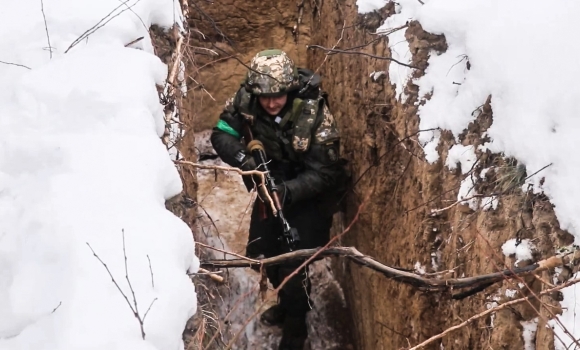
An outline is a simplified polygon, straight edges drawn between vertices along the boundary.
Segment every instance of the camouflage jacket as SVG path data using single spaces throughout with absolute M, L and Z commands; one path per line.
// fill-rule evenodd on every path
M 243 123 L 250 121 L 253 137 L 263 142 L 269 161 L 269 168 L 279 184 L 282 180 L 290 194 L 292 204 L 328 194 L 334 195 L 343 189 L 346 181 L 345 162 L 340 156 L 340 136 L 337 124 L 324 99 L 302 99 L 289 94 L 288 102 L 278 117 L 269 116 L 260 106 L 257 98 L 253 97 L 242 86 L 232 98 L 228 100 L 218 122 L 211 135 L 212 145 L 222 160 L 232 166 L 241 167 L 242 163 L 236 155 L 245 150 L 245 145 L 241 142 Z M 309 114 L 315 111 L 314 115 Z

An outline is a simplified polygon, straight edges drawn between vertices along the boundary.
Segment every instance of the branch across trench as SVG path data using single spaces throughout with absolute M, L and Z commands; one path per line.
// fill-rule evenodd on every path
M 567 264 L 580 258 L 580 250 L 549 258 L 521 268 L 515 268 L 494 273 L 471 277 L 445 279 L 427 278 L 400 268 L 385 265 L 371 257 L 363 254 L 353 247 L 335 247 L 320 251 L 316 249 L 303 249 L 273 257 L 259 260 L 253 262 L 243 259 L 206 260 L 201 262 L 203 268 L 232 268 L 270 266 L 307 259 L 318 253 L 318 257 L 338 256 L 347 258 L 357 264 L 381 273 L 386 277 L 402 283 L 408 284 L 420 289 L 428 291 L 449 291 L 467 288 L 472 288 L 477 292 L 492 284 L 507 278 L 544 271 L 549 269 Z M 454 299 L 461 299 L 472 294 L 462 292 L 453 296 Z

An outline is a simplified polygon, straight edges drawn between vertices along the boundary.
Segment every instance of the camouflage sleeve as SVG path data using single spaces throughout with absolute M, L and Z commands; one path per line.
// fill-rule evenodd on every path
M 223 161 L 231 166 L 238 167 L 242 166 L 240 160 L 236 157 L 240 151 L 244 151 L 245 147 L 240 141 L 240 136 L 242 133 L 242 127 L 243 123 L 240 115 L 237 110 L 237 102 L 239 102 L 239 90 L 233 97 L 227 100 L 217 123 L 212 132 L 210 139 L 213 147 L 218 155 Z
M 338 127 L 334 117 L 331 113 L 326 103 L 323 107 L 322 115 L 323 115 L 322 121 L 316 129 L 314 133 L 314 143 L 323 144 L 335 141 L 340 139 L 340 136 Z
M 338 127 L 334 118 L 325 104 L 322 111 L 321 122 L 315 129 L 314 134 L 314 141 L 310 149 L 304 155 L 304 171 L 299 174 L 296 178 L 286 182 L 286 185 L 289 192 L 291 204 L 294 204 L 300 201 L 307 200 L 328 192 L 331 192 L 341 186 L 346 176 L 340 156 L 340 136 Z

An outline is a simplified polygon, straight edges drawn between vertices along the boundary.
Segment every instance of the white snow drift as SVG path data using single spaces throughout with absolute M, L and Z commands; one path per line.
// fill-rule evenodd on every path
M 182 183 L 160 138 L 163 128 L 162 110 L 154 84 L 163 84 L 168 69 L 153 53 L 147 29 L 153 22 L 168 28 L 181 18 L 173 0 L 91 0 L 44 0 L 44 17 L 40 1 L 21 0 L 4 3 L 0 14 L 0 187 L 0 349 L 20 350 L 119 349 L 178 349 L 182 346 L 181 335 L 187 320 L 195 311 L 196 296 L 187 272 L 195 272 L 199 263 L 193 252 L 193 239 L 187 225 L 165 209 L 164 201 L 180 192 Z M 145 341 L 142 336 L 140 326 L 123 295 L 142 318 L 151 305 L 144 323 Z M 72 43 L 89 29 L 97 27 L 110 20 L 65 53 Z M 123 293 L 113 283 L 105 267 L 93 254 L 90 247 L 107 266 Z M 140 37 L 145 37 L 130 47 L 124 45 Z

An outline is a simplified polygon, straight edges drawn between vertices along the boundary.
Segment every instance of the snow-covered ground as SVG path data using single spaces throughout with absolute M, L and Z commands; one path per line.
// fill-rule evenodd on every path
M 160 136 L 163 130 L 163 115 L 155 84 L 164 84 L 168 68 L 154 55 L 147 28 L 153 23 L 168 27 L 181 20 L 177 0 L 86 0 L 20 0 L 3 3 L 0 17 L 0 349 L 18 350 L 119 349 L 179 349 L 182 345 L 181 334 L 189 317 L 195 312 L 196 294 L 187 272 L 196 272 L 198 263 L 194 253 L 192 235 L 186 224 L 165 209 L 164 201 L 180 192 L 182 184 Z M 143 322 L 144 340 L 139 321 L 131 310 L 136 308 Z M 128 47 L 124 46 L 140 37 L 144 38 Z
M 410 20 L 418 20 L 426 31 L 436 34 L 444 34 L 449 46 L 447 51 L 440 55 L 433 53 L 424 76 L 413 82 L 420 87 L 420 99 L 433 91 L 433 97 L 419 108 L 420 129 L 443 128 L 459 135 L 477 115 L 474 111 L 485 102 L 487 96 L 492 95 L 493 124 L 487 132 L 492 141 L 485 146 L 495 152 L 502 152 L 507 156 L 513 156 L 525 165 L 529 175 L 552 163 L 552 165 L 530 179 L 536 191 L 542 190 L 550 197 L 562 228 L 576 235 L 576 243 L 580 242 L 580 184 L 577 180 L 580 169 L 580 158 L 575 153 L 579 147 L 580 115 L 580 66 L 578 62 L 579 49 L 573 44 L 580 29 L 580 2 L 564 0 L 546 1 L 534 0 L 399 0 L 396 6 L 397 13 L 389 18 L 377 32 L 384 32 L 401 26 Z M 572 287 L 565 290 L 563 321 L 577 339 L 580 335 L 580 316 L 574 314 L 580 289 Z M 410 62 L 409 46 L 404 37 L 406 28 L 389 34 L 389 44 L 395 58 L 404 62 Z M 405 101 L 404 88 L 412 71 L 408 68 L 391 63 L 389 70 L 391 82 L 396 85 L 398 96 Z M 420 139 L 424 145 L 427 160 L 434 163 L 439 157 L 436 149 L 439 139 L 438 132 L 421 132 Z M 358 0 L 359 12 L 371 11 L 386 4 L 385 0 Z M 572 342 L 569 337 L 559 333 L 561 339 Z M 385 71 L 385 66 L 378 66 L 375 71 Z M 567 348 L 557 342 L 557 349 Z M 541 186 L 540 181 L 544 176 L 546 181 Z

